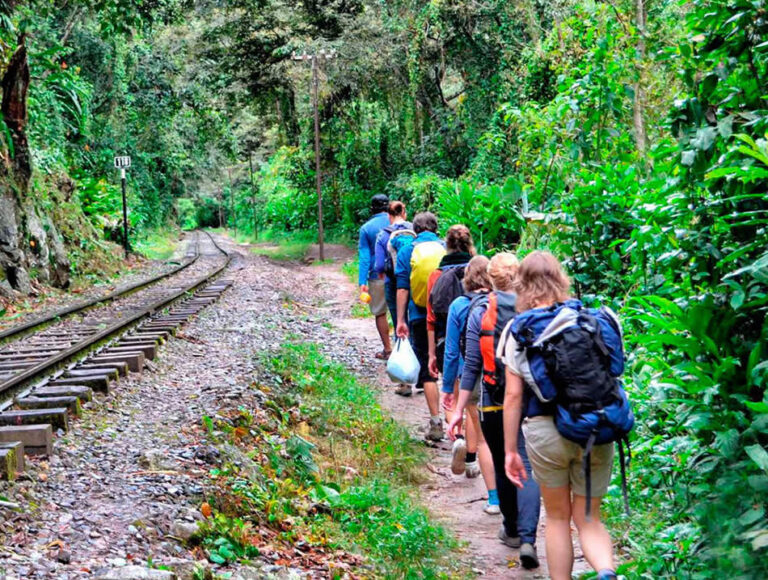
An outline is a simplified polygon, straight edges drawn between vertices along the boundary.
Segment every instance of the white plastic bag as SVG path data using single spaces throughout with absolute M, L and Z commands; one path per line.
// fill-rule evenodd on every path
M 397 338 L 394 349 L 389 358 L 387 364 L 387 372 L 391 380 L 395 383 L 416 384 L 418 381 L 420 370 L 420 364 L 411 346 L 409 340 Z

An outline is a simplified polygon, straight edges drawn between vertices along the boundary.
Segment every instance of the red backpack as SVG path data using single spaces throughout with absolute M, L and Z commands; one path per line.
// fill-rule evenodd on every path
M 516 314 L 515 306 L 516 300 L 516 294 L 504 292 L 491 292 L 488 296 L 488 303 L 486 311 L 482 318 L 480 337 L 480 347 L 483 364 L 482 382 L 483 388 L 493 402 L 499 406 L 503 405 L 505 386 L 505 370 L 502 361 L 496 357 L 496 351 L 502 332 L 508 323 Z

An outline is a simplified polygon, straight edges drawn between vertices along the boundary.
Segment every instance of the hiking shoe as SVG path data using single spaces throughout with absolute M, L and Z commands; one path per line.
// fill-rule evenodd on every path
M 491 515 L 496 515 L 500 514 L 500 506 L 497 504 L 492 504 L 488 502 L 486 502 L 486 504 L 483 510 L 486 514 Z
M 395 389 L 395 393 L 400 396 L 409 397 L 412 395 L 412 388 L 410 385 L 402 383 Z
M 465 470 L 465 476 L 470 479 L 475 478 L 479 476 L 481 472 L 479 464 L 477 460 L 472 462 L 466 463 Z
M 465 438 L 461 437 L 457 437 L 452 446 L 452 455 L 451 470 L 456 475 L 462 474 L 465 470 L 466 463 L 465 462 L 467 451 Z
M 525 542 L 520 547 L 520 562 L 524 569 L 533 569 L 539 567 L 539 562 L 534 544 Z
M 503 524 L 500 527 L 498 534 L 498 539 L 504 544 L 511 548 L 520 548 L 521 544 L 521 540 L 519 536 L 512 537 L 507 534 Z
M 444 432 L 443 428 L 442 421 L 438 421 L 438 423 L 433 423 L 430 419 L 430 423 L 428 431 L 426 435 L 426 439 L 432 441 L 441 441 L 444 436 Z

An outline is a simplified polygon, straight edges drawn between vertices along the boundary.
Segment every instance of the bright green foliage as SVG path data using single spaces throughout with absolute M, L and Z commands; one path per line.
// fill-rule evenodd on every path
M 222 451 L 229 460 L 211 473 L 218 490 L 211 501 L 217 511 L 204 527 L 200 539 L 211 561 L 218 563 L 246 560 L 258 554 L 259 527 L 270 526 L 279 532 L 275 540 L 289 542 L 301 537 L 312 550 L 349 550 L 363 555 L 377 577 L 411 577 L 434 578 L 458 577 L 450 558 L 455 545 L 444 529 L 431 523 L 426 511 L 413 500 L 413 482 L 426 456 L 404 427 L 385 415 L 375 401 L 375 392 L 341 365 L 328 361 L 314 345 L 287 345 L 278 353 L 263 359 L 272 384 L 271 396 L 262 409 L 243 408 L 225 420 L 204 420 L 209 435 L 220 440 Z

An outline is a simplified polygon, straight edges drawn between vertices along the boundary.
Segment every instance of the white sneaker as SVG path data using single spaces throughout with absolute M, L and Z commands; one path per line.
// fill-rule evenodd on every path
M 491 504 L 487 502 L 483 510 L 486 514 L 491 515 L 496 515 L 500 514 L 500 506 L 497 504 Z
M 480 467 L 478 461 L 476 460 L 472 462 L 466 463 L 465 468 L 465 476 L 468 478 L 477 478 L 481 473 Z
M 462 437 L 458 437 L 454 442 L 452 448 L 452 458 L 451 469 L 454 474 L 459 475 L 465 471 L 466 464 L 465 461 L 467 452 L 465 439 Z

